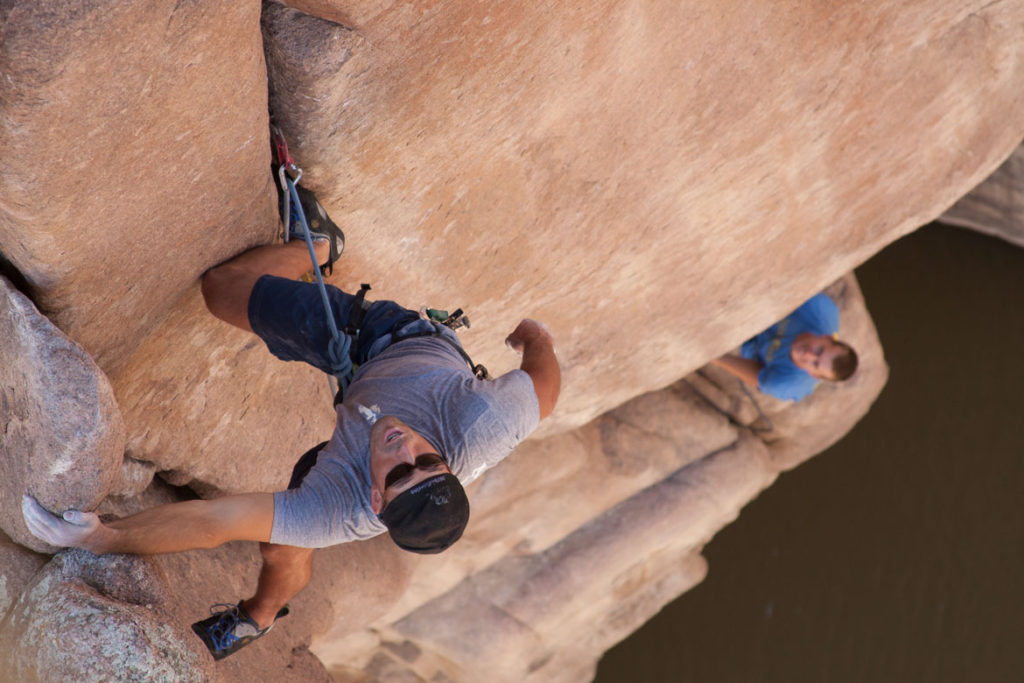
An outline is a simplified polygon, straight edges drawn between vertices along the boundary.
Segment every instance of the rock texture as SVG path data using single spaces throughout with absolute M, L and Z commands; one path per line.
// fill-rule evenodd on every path
M 327 604 L 309 592 L 293 604 L 304 619 L 284 619 L 259 644 L 215 665 L 188 625 L 205 616 L 207 606 L 220 602 L 233 603 L 250 592 L 260 567 L 255 543 L 231 543 L 211 551 L 196 551 L 148 558 L 120 555 L 97 558 L 81 551 L 63 551 L 38 572 L 44 558 L 22 550 L 17 556 L 0 542 L 6 584 L 16 591 L 17 600 L 0 626 L 0 665 L 4 680 L 207 681 L 218 683 L 266 679 L 269 671 L 273 680 L 330 683 L 330 675 L 307 647 L 311 624 L 324 623 Z M 121 516 L 152 506 L 181 499 L 183 492 L 158 484 L 130 500 L 107 499 L 100 511 Z M 373 558 L 364 546 L 351 557 Z M 335 573 L 339 580 L 347 579 L 344 570 Z
M 1001 238 L 1019 246 L 1024 246 L 1024 146 L 1016 148 L 1010 156 L 991 176 L 960 199 L 939 218 L 942 222 L 972 229 Z
M 1024 135 L 1023 103 L 1024 63 L 1017 44 L 1024 3 L 968 4 L 931 0 L 869 8 L 851 4 L 819 9 L 792 2 L 756 10 L 600 3 L 571 8 L 487 7 L 461 1 L 431 8 L 355 3 L 336 13 L 329 2 L 308 6 L 341 24 L 269 2 L 263 19 L 272 104 L 311 186 L 350 237 L 334 283 L 347 288 L 369 280 L 377 297 L 468 310 L 475 326 L 461 336 L 473 357 L 498 373 L 517 364 L 501 341 L 523 314 L 546 320 L 556 335 L 566 373 L 558 414 L 541 426 L 541 436 L 577 427 L 636 395 L 668 384 L 762 329 L 889 242 L 933 218 L 997 167 Z M 128 427 L 130 455 L 209 493 L 281 486 L 293 458 L 332 429 L 325 387 L 312 371 L 276 364 L 257 343 L 205 315 L 195 285 L 176 268 L 170 277 L 157 270 L 136 288 L 181 297 L 150 334 L 109 372 Z M 274 231 L 262 198 L 241 208 L 250 232 L 204 231 L 188 244 L 192 273 Z M 179 182 L 178 165 L 150 169 L 163 185 Z M 168 231 L 153 239 L 179 245 L 179 231 Z M 233 245 L 194 249 L 208 239 Z M 257 464 L 258 472 L 234 466 L 241 459 Z M 300 415 L 289 414 L 284 405 L 304 405 Z M 196 216 L 222 207 L 208 201 Z M 245 139 L 257 133 L 245 119 Z
M 102 680 L 195 681 L 208 680 L 211 667 L 200 647 L 184 638 L 180 628 L 169 622 L 167 611 L 161 607 L 170 597 L 151 561 L 137 556 L 114 556 L 98 558 L 83 551 L 60 552 L 33 580 L 2 623 L 4 671 L 9 680 L 28 681 Z
M 389 299 L 465 306 L 477 324 L 465 338 L 472 356 L 499 371 L 513 364 L 493 342 L 526 312 L 550 323 L 568 368 L 559 413 L 543 428 L 546 435 L 582 423 L 642 392 L 665 385 L 770 324 L 893 240 L 932 219 L 994 170 L 1024 135 L 1024 53 L 1019 49 L 1024 3 L 939 0 L 873 4 L 723 3 L 596 2 L 568 5 L 456 2 L 433 5 L 295 0 L 293 9 L 271 2 L 264 15 L 272 104 L 313 187 L 352 237 L 342 282 L 370 281 Z M 320 23 L 297 10 L 321 14 Z
M 0 250 L 26 279 L 39 306 L 108 371 L 122 363 L 206 268 L 275 234 L 273 191 L 269 181 L 265 73 L 256 0 L 228 3 L 159 0 L 143 5 L 123 0 L 36 0 L 0 2 L 0 159 L 5 170 L 0 196 Z
M 273 358 L 260 340 L 208 315 L 195 282 L 167 317 L 163 326 L 150 335 L 111 378 L 128 430 L 126 454 L 134 461 L 154 463 L 172 484 L 190 484 L 206 493 L 275 490 L 286 486 L 295 460 L 310 447 L 330 437 L 336 420 L 326 376 L 303 363 L 283 363 Z M 135 483 L 144 488 L 149 479 L 141 475 Z
M 50 509 L 62 511 L 69 508 L 93 510 L 118 482 L 125 443 L 125 428 L 110 385 L 91 357 L 36 309 L 32 302 L 0 275 L 0 453 L 0 478 L 6 483 L 0 487 L 0 527 L 11 539 L 39 551 L 53 550 L 33 537 L 24 526 L 21 510 L 22 495 L 27 491 Z
M 266 135 L 268 100 L 288 136 L 305 177 L 350 239 L 333 283 L 348 287 L 370 280 L 379 298 L 468 310 L 475 325 L 462 336 L 472 357 L 498 373 L 518 363 L 501 341 L 524 314 L 547 321 L 556 336 L 564 373 L 560 407 L 535 438 L 471 487 L 475 516 L 460 546 L 438 557 L 412 557 L 382 539 L 318 552 L 314 582 L 294 603 L 295 612 L 256 646 L 214 667 L 187 627 L 213 602 L 235 602 L 252 590 L 259 564 L 254 543 L 143 560 L 62 553 L 37 572 L 39 556 L 15 551 L 3 624 L 4 671 L 24 681 L 47 676 L 185 680 L 328 680 L 328 667 L 339 680 L 581 680 L 604 650 L 705 574 L 701 548 L 759 490 L 845 433 L 867 409 L 885 381 L 885 361 L 855 283 L 846 273 L 889 242 L 931 220 L 996 168 L 1024 137 L 1024 0 L 921 0 L 864 4 L 595 2 L 573 5 L 296 1 L 256 3 L 0 0 L 0 267 L 57 327 L 24 343 L 14 334 L 0 334 L 6 485 L 0 488 L 0 524 L 17 542 L 32 545 L 10 510 L 27 486 L 54 508 L 82 505 L 116 515 L 192 495 L 281 488 L 296 455 L 328 435 L 334 419 L 325 381 L 310 369 L 273 360 L 259 342 L 207 315 L 195 281 L 206 268 L 278 233 Z M 842 305 L 842 332 L 859 350 L 863 365 L 854 381 L 823 387 L 796 407 L 752 394 L 705 363 L 770 324 L 829 283 Z M 75 421 L 112 435 L 102 463 L 74 460 L 75 501 L 51 473 L 55 453 L 79 437 Z M 26 297 L 7 289 L 3 332 L 46 327 Z M 69 414 L 47 396 L 62 371 L 74 385 L 59 397 L 82 396 Z M 58 441 L 42 455 L 22 427 L 29 422 Z M 121 437 L 102 376 L 107 375 L 126 427 Z
M 29 583 L 33 575 L 49 560 L 48 556 L 36 553 L 9 539 L 6 535 L 0 534 L 0 622 Z

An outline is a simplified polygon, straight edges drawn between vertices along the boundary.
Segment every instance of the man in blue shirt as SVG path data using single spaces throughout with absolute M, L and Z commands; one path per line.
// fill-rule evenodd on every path
M 739 356 L 726 355 L 711 362 L 767 394 L 785 400 L 799 401 L 812 393 L 819 380 L 842 381 L 852 376 L 857 366 L 857 354 L 849 345 L 836 339 L 839 323 L 839 308 L 826 294 L 819 293 L 803 304 L 789 315 L 743 344 Z

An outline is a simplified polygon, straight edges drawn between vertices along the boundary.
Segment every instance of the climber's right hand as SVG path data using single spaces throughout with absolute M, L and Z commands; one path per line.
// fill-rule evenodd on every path
M 23 498 L 22 511 L 26 526 L 36 538 L 52 546 L 61 547 L 81 547 L 85 540 L 102 525 L 96 513 L 71 510 L 64 512 L 62 517 L 55 515 L 39 504 L 35 498 L 26 494 Z

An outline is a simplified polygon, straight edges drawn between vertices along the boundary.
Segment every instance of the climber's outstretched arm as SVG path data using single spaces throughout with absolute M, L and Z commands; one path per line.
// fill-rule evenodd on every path
M 28 529 L 39 539 L 53 546 L 83 548 L 96 554 L 115 553 L 154 554 L 201 548 L 212 548 L 229 541 L 246 540 L 269 542 L 274 512 L 273 493 L 254 493 L 231 496 L 210 500 L 194 500 L 158 506 L 127 517 L 109 522 L 101 522 L 95 513 L 69 510 L 60 517 L 43 508 L 33 497 L 26 495 L 23 500 L 23 515 Z
M 727 371 L 753 387 L 757 387 L 759 374 L 763 366 L 760 362 L 755 360 L 733 355 L 726 355 L 711 361 L 711 363 Z

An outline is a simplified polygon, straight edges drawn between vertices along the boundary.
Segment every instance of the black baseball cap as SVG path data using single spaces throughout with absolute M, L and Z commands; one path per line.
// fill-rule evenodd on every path
M 469 516 L 469 502 L 460 481 L 451 473 L 443 473 L 436 476 L 428 478 L 398 495 L 384 508 L 379 517 L 386 526 L 393 541 L 404 550 L 424 554 L 437 554 L 448 548 L 460 538 L 468 522 Z

